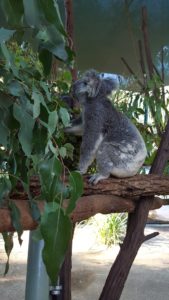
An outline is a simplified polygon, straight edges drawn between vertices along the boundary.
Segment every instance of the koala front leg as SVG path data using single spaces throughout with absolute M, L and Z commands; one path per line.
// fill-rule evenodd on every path
M 90 132 L 88 135 L 86 134 L 83 135 L 81 147 L 80 151 L 80 155 L 79 170 L 81 174 L 85 174 L 86 173 L 88 168 L 96 157 L 96 153 L 98 149 L 98 148 L 103 140 L 103 138 L 102 134 L 95 134 L 95 135 Z

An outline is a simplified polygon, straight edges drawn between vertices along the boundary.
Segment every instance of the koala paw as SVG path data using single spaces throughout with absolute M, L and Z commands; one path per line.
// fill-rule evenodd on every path
M 105 179 L 109 177 L 109 175 L 105 176 L 106 175 L 97 174 L 93 174 L 88 181 L 90 183 L 94 185 L 95 185 L 101 180 Z
M 83 169 L 78 169 L 78 172 L 82 175 L 84 175 L 87 171 Z

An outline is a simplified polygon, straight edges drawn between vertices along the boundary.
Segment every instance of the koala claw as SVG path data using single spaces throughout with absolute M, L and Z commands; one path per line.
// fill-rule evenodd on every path
M 110 176 L 107 176 L 99 174 L 93 174 L 88 181 L 90 183 L 94 185 L 96 185 L 100 180 L 108 178 Z

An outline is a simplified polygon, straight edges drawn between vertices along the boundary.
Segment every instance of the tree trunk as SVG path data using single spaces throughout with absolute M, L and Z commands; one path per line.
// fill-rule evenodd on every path
M 126 280 L 133 262 L 138 251 L 143 242 L 156 236 L 158 233 L 154 233 L 144 237 L 144 229 L 146 224 L 149 211 L 155 197 L 142 196 L 140 201 L 138 203 L 134 213 L 129 214 L 128 221 L 128 226 L 126 236 L 120 250 L 118 255 L 110 271 L 103 289 L 101 294 L 99 300 L 119 300 L 123 290 L 124 286 Z M 159 150 L 152 166 L 150 173 L 158 173 L 162 174 L 164 170 L 165 165 L 168 160 L 168 154 L 169 148 L 166 149 L 166 145 L 169 147 L 168 139 L 169 133 L 169 122 L 168 120 L 165 133 L 163 134 L 159 149 Z M 161 165 L 161 159 L 163 163 Z

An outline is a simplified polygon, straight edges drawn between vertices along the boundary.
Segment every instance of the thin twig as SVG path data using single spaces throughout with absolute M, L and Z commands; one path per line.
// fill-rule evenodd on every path
M 143 242 L 147 241 L 159 235 L 159 232 L 154 232 L 145 236 L 144 237 Z
M 149 73 L 150 79 L 154 78 L 153 77 L 153 72 L 154 74 L 153 68 L 153 64 L 152 57 L 150 49 L 148 34 L 148 32 L 147 27 L 148 29 L 147 22 L 147 10 L 145 6 L 143 7 L 142 8 L 142 28 L 144 43 L 146 57 Z
M 121 59 L 124 64 L 130 73 L 132 76 L 133 74 L 133 76 L 137 81 L 139 85 L 143 88 L 144 88 L 144 87 L 143 83 L 139 80 L 137 76 L 132 69 L 128 64 L 124 58 L 122 56 Z
M 147 77 L 146 70 L 145 66 L 143 52 L 141 39 L 140 41 L 139 39 L 138 44 L 139 50 L 140 60 L 140 64 L 143 76 L 144 84 L 146 86 Z

